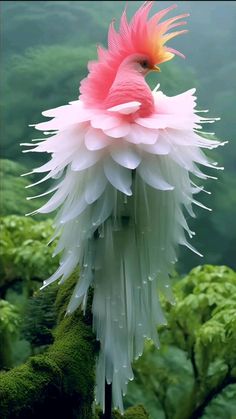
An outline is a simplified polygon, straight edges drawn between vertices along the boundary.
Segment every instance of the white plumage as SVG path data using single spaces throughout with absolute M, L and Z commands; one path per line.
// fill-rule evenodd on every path
M 62 284 L 79 265 L 80 275 L 66 312 L 71 313 L 81 305 L 85 310 L 88 287 L 94 287 L 93 312 L 93 329 L 101 345 L 97 365 L 96 401 L 104 407 L 104 392 L 105 380 L 113 385 L 113 405 L 123 410 L 122 395 L 126 393 L 127 382 L 133 378 L 132 361 L 142 355 L 145 339 L 150 337 L 158 347 L 157 325 L 165 322 L 158 298 L 157 290 L 163 292 L 169 301 L 173 302 L 169 280 L 174 264 L 177 260 L 176 249 L 178 244 L 184 245 L 199 254 L 188 241 L 194 234 L 188 226 L 185 213 L 194 216 L 192 203 L 205 207 L 194 199 L 192 195 L 204 190 L 190 179 L 191 174 L 202 179 L 209 177 L 199 169 L 198 164 L 213 168 L 220 168 L 208 160 L 201 148 L 212 149 L 221 144 L 217 141 L 204 138 L 200 132 L 202 123 L 212 122 L 211 119 L 200 117 L 195 110 L 194 88 L 176 97 L 168 97 L 159 91 L 154 91 L 155 113 L 145 118 L 138 117 L 129 120 L 127 116 L 134 115 L 141 103 L 133 101 L 105 110 L 85 108 L 80 100 L 42 113 L 53 120 L 36 125 L 36 129 L 54 132 L 51 137 L 34 144 L 35 148 L 29 151 L 51 153 L 51 161 L 32 172 L 49 172 L 39 183 L 52 177 L 57 184 L 51 189 L 52 197 L 36 212 L 49 213 L 59 208 L 55 221 L 55 237 L 60 236 L 55 253 L 62 253 L 59 269 L 45 281 L 42 288 L 57 280 Z

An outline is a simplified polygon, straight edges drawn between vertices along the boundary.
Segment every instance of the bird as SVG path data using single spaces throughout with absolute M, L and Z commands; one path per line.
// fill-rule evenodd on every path
M 79 308 L 85 311 L 89 287 L 93 289 L 92 313 L 93 317 L 93 329 L 100 346 L 96 364 L 96 380 L 95 401 L 105 410 L 105 385 L 112 385 L 112 405 L 123 413 L 123 397 L 126 393 L 128 382 L 134 379 L 132 363 L 142 355 L 146 339 L 150 339 L 159 347 L 157 326 L 166 322 L 160 303 L 160 294 L 164 295 L 170 303 L 175 304 L 171 288 L 171 278 L 177 258 L 178 245 L 182 245 L 202 256 L 189 241 L 195 234 L 189 227 L 187 217 L 195 217 L 193 204 L 208 209 L 194 197 L 205 188 L 194 179 L 216 178 L 203 172 L 199 166 L 215 169 L 223 169 L 205 155 L 203 149 L 210 150 L 224 144 L 202 130 L 202 124 L 215 122 L 216 118 L 203 117 L 196 108 L 195 87 L 174 96 L 167 96 L 160 88 L 159 83 L 153 91 L 146 82 L 145 76 L 153 71 L 158 75 L 162 63 L 172 60 L 176 56 L 185 57 L 182 53 L 166 45 L 171 39 L 188 31 L 184 29 L 168 32 L 186 24 L 187 13 L 163 20 L 177 5 L 173 5 L 149 16 L 154 2 L 148 1 L 142 4 L 129 21 L 125 10 L 121 16 L 119 28 L 115 28 L 114 20 L 109 27 L 107 48 L 97 45 L 97 60 L 88 63 L 88 74 L 80 83 L 79 99 L 41 113 L 49 120 L 34 125 L 35 129 L 43 132 L 43 138 L 34 143 L 27 143 L 25 152 L 48 153 L 51 159 L 29 173 L 45 174 L 35 185 L 51 179 L 52 187 L 40 196 L 52 195 L 50 199 L 30 216 L 37 213 L 46 214 L 57 211 L 54 221 L 54 234 L 51 241 L 57 240 L 55 255 L 60 254 L 59 268 L 43 283 L 41 290 L 55 281 L 62 285 L 79 266 L 78 280 L 67 308 L 67 316 Z

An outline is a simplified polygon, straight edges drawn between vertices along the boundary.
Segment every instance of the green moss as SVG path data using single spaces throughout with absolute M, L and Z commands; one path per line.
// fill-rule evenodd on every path
M 0 374 L 0 419 L 22 419 L 28 417 L 37 419 L 50 414 L 59 418 L 89 419 L 93 417 L 91 408 L 94 396 L 94 384 L 95 342 L 90 323 L 78 309 L 74 314 L 63 318 L 55 330 L 55 341 L 45 353 L 30 358 L 24 365 Z M 72 286 L 74 280 L 73 278 L 59 288 L 56 307 L 59 311 L 60 319 L 63 314 L 64 304 L 68 299 L 68 292 Z
M 2 373 L 0 377 L 0 406 L 1 418 L 6 419 L 15 417 L 16 418 L 23 418 L 30 414 L 37 418 L 37 409 L 41 410 L 41 406 L 48 399 L 48 395 L 53 391 L 56 393 L 59 391 L 61 378 L 59 369 L 53 360 L 45 358 L 43 359 L 39 356 L 31 359 L 25 364 L 6 373 Z
M 148 419 L 149 417 L 148 413 L 146 411 L 142 405 L 138 405 L 138 406 L 131 407 L 125 411 L 124 419 Z
M 142 405 L 136 405 L 138 406 L 133 406 L 127 409 L 123 415 L 117 410 L 113 410 L 112 413 L 112 419 L 148 419 L 149 417 L 148 413 L 146 411 Z M 101 419 L 103 418 L 103 414 L 101 409 L 97 407 L 96 409 L 95 418 L 93 419 Z
M 61 287 L 59 284 L 59 291 L 56 298 L 55 302 L 55 306 L 58 318 L 58 321 L 60 321 L 64 318 L 66 311 L 67 306 L 69 302 L 69 300 L 73 292 L 76 283 L 79 277 L 79 275 L 78 271 L 73 273 L 71 277 L 65 281 L 65 282 Z

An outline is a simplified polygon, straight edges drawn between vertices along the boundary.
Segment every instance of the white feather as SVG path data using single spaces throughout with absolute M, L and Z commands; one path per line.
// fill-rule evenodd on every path
M 195 88 L 171 98 L 159 91 L 152 93 L 156 109 L 149 117 L 141 118 L 134 116 L 140 105 L 138 101 L 122 104 L 106 110 L 84 108 L 83 103 L 76 101 L 66 106 L 46 111 L 43 115 L 55 117 L 52 121 L 36 125 L 37 129 L 57 130 L 51 136 L 29 151 L 52 153 L 52 160 L 33 172 L 50 172 L 33 185 L 58 177 L 63 179 L 50 191 L 55 193 L 37 212 L 49 213 L 59 208 L 54 224 L 56 230 L 52 239 L 59 238 L 54 254 L 61 253 L 61 262 L 56 272 L 45 281 L 42 288 L 57 280 L 62 284 L 80 265 L 80 277 L 72 295 L 67 312 L 71 313 L 80 306 L 85 310 L 89 286 L 94 286 L 93 311 L 93 329 L 101 344 L 96 369 L 96 400 L 104 410 L 105 396 L 105 380 L 113 385 L 113 405 L 123 411 L 123 396 L 126 392 L 128 381 L 133 379 L 132 362 L 142 354 L 146 338 L 151 338 L 158 347 L 157 325 L 166 323 L 160 306 L 158 293 L 162 292 L 170 302 L 174 303 L 169 280 L 174 264 L 177 260 L 176 249 L 178 244 L 183 245 L 202 256 L 186 239 L 185 234 L 191 239 L 194 234 L 189 228 L 184 212 L 195 218 L 192 204 L 207 208 L 194 199 L 192 195 L 204 190 L 190 179 L 190 174 L 203 179 L 214 178 L 200 171 L 197 164 L 220 169 L 201 152 L 200 148 L 212 149 L 221 145 L 219 141 L 206 139 L 201 135 L 201 131 L 195 132 L 201 122 L 212 122 L 199 116 L 195 113 Z

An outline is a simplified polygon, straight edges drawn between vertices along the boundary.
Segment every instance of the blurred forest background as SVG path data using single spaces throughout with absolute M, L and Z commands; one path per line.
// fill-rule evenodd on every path
M 160 331 L 162 346 L 158 353 L 148 344 L 146 354 L 135 366 L 137 381 L 131 383 L 126 405 L 142 402 L 153 419 L 185 419 L 198 417 L 236 419 L 236 375 L 235 298 L 236 280 L 234 270 L 236 266 L 236 165 L 235 161 L 236 149 L 235 117 L 236 69 L 235 49 L 236 29 L 236 1 L 178 1 L 178 13 L 190 13 L 188 20 L 189 33 L 172 41 L 170 45 L 186 55 L 186 60 L 177 57 L 170 63 L 162 64 L 160 74 L 149 77 L 150 86 L 161 83 L 161 90 L 168 95 L 174 95 L 193 87 L 197 87 L 198 109 L 209 109 L 209 116 L 221 117 L 221 121 L 209 126 L 209 132 L 213 129 L 219 139 L 230 141 L 227 145 L 211 153 L 211 157 L 225 167 L 224 172 L 218 171 L 218 181 L 207 181 L 206 187 L 213 195 L 202 194 L 201 201 L 214 210 L 210 212 L 196 208 L 196 219 L 189 222 L 197 233 L 193 244 L 204 255 L 203 259 L 181 248 L 176 277 L 183 277 L 193 268 L 202 263 L 207 266 L 193 270 L 188 279 L 190 285 L 186 286 L 186 279 L 176 280 L 175 288 L 177 303 L 176 308 L 165 307 L 168 314 L 169 323 L 176 330 Z M 31 299 L 29 308 L 27 301 L 38 289 L 43 279 L 53 272 L 59 261 L 51 258 L 53 248 L 45 246 L 52 232 L 51 221 L 43 216 L 24 218 L 24 214 L 38 208 L 43 203 L 39 199 L 26 200 L 30 190 L 24 188 L 34 180 L 34 176 L 25 178 L 19 176 L 44 163 L 46 156 L 21 152 L 20 142 L 29 142 L 38 135 L 28 125 L 43 121 L 42 111 L 62 105 L 79 97 L 79 82 L 87 75 L 87 62 L 96 58 L 96 43 L 106 45 L 107 27 L 113 17 L 117 20 L 128 2 L 128 17 L 143 3 L 138 1 L 1 1 L 1 157 L 0 168 L 1 194 L 0 213 L 1 217 L 0 336 L 6 342 L 0 351 L 0 368 L 7 370 L 23 362 L 31 355 L 45 350 L 53 341 L 52 330 L 56 323 L 43 298 Z M 172 5 L 170 1 L 157 1 L 153 8 L 153 12 Z M 34 188 L 34 194 L 42 192 L 40 185 Z M 33 312 L 37 312 L 36 323 L 32 324 Z M 31 314 L 25 316 L 26 306 Z M 194 282 L 197 277 L 201 283 Z

